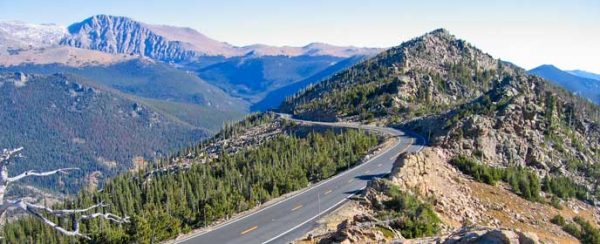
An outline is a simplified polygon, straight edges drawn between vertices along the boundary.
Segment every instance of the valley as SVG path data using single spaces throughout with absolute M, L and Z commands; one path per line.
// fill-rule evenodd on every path
M 61 121 L 62 126 L 70 129 L 69 136 L 59 139 L 52 135 L 57 126 L 52 125 L 42 128 L 40 123 L 28 122 L 30 129 L 38 132 L 28 135 L 24 129 L 9 120 L 2 121 L 3 129 L 16 132 L 3 137 L 4 144 L 12 146 L 15 142 L 32 143 L 38 155 L 51 155 L 57 159 L 46 166 L 71 166 L 84 164 L 82 174 L 86 177 L 104 175 L 98 179 L 100 183 L 114 175 L 137 167 L 134 162 L 150 162 L 204 139 L 219 131 L 226 122 L 238 120 L 251 111 L 263 111 L 274 108 L 288 95 L 292 94 L 306 85 L 315 82 L 376 53 L 379 49 L 340 47 L 317 43 L 301 47 L 278 47 L 263 45 L 238 47 L 211 39 L 192 29 L 169 26 L 150 25 L 125 17 L 98 15 L 67 27 L 52 25 L 36 25 L 17 22 L 0 23 L 0 69 L 6 77 L 15 74 L 25 76 L 64 74 L 105 94 L 109 94 L 129 100 L 133 109 L 147 109 L 155 115 L 187 129 L 187 136 L 183 138 L 176 134 L 158 133 L 155 141 L 164 141 L 151 148 L 135 143 L 137 132 L 112 129 L 106 130 L 107 135 L 116 138 L 126 137 L 129 142 L 114 144 L 110 148 L 122 148 L 122 153 L 109 153 L 95 148 L 106 147 L 107 141 L 91 134 L 83 135 L 90 131 L 73 129 L 82 126 L 71 121 Z M 34 138 L 52 138 L 61 147 L 92 144 L 91 150 L 59 150 L 49 144 L 49 140 L 40 140 Z M 33 107 L 14 111 L 30 117 L 36 121 L 44 120 L 44 114 L 33 112 L 43 108 Z M 87 186 L 87 182 L 67 178 L 67 189 L 70 193 Z M 36 104 L 51 103 L 52 97 L 41 93 Z M 111 123 L 111 115 L 96 119 L 97 123 Z M 107 109 L 105 105 L 94 104 L 94 109 Z M 6 102 L 11 103 L 10 94 L 3 93 Z M 183 130 L 170 126 L 161 130 Z M 74 145 L 70 140 L 87 143 Z M 60 157 L 55 154 L 60 152 L 66 155 Z M 142 153 L 138 147 L 145 147 Z M 42 159 L 34 157 L 35 162 Z

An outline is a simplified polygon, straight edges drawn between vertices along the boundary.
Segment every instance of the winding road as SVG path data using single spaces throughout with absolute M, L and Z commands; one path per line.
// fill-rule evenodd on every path
M 391 128 L 343 123 L 316 122 L 294 119 L 284 113 L 279 115 L 285 118 L 303 124 L 337 127 L 360 128 L 365 130 L 379 132 L 392 136 L 395 140 L 393 144 L 366 161 L 329 179 L 320 182 L 275 203 L 241 217 L 233 219 L 202 232 L 190 235 L 174 240 L 175 243 L 202 243 L 211 244 L 238 243 L 242 244 L 255 243 L 289 243 L 299 238 L 316 226 L 318 218 L 334 210 L 343 203 L 366 187 L 367 182 L 375 178 L 384 176 L 390 172 L 397 157 L 404 152 L 415 152 L 421 150 L 425 143 L 425 139 L 415 134 Z

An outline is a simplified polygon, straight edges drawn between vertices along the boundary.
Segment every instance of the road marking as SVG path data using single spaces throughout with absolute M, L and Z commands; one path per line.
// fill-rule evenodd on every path
M 299 209 L 303 207 L 303 205 L 299 204 L 301 205 L 298 205 L 291 209 L 291 211 L 294 211 Z
M 289 198 L 272 204 L 248 214 L 233 219 L 217 225 L 206 231 L 201 232 L 196 235 L 191 235 L 178 240 L 176 238 L 175 242 L 181 242 L 197 238 L 211 232 L 255 215 L 266 210 L 295 198 L 316 189 L 319 186 L 325 184 L 350 173 L 350 172 L 357 171 L 365 165 L 384 155 L 388 151 L 402 144 L 402 137 L 397 137 L 398 140 L 394 146 L 392 146 L 385 151 L 380 153 L 370 160 L 365 163 L 360 164 L 329 179 L 322 181 L 311 187 L 301 190 L 293 195 Z M 410 141 L 414 143 L 420 140 L 424 143 L 418 146 L 415 151 L 420 151 L 425 147 L 426 139 L 418 134 L 400 132 L 394 129 L 386 130 L 380 130 L 377 128 L 371 128 L 365 127 L 368 131 L 369 129 L 385 133 L 399 133 L 399 136 L 415 136 L 419 138 L 415 139 L 413 137 Z M 318 217 L 317 215 L 309 220 L 267 241 L 270 242 L 299 227 Z M 338 125 L 327 123 L 323 123 L 313 122 L 313 124 L 321 124 L 334 127 L 346 127 L 363 128 L 363 127 L 352 125 Z M 416 145 L 405 145 L 404 149 L 399 154 L 408 150 L 410 147 Z M 347 199 L 344 199 L 328 209 L 329 210 L 335 207 Z M 295 119 L 288 118 L 293 121 Z M 351 178 L 348 182 L 352 182 Z M 352 196 L 351 194 L 348 198 Z
M 369 173 L 370 171 L 371 170 L 366 170 L 365 173 Z
M 252 231 L 257 229 L 258 227 L 259 226 L 255 226 L 251 227 L 241 232 L 240 231 L 240 235 L 244 235 Z
M 326 209 L 318 214 L 303 222 L 280 234 L 262 243 L 264 244 L 272 242 L 277 239 L 291 232 L 305 224 L 319 217 L 324 213 L 326 213 L 332 209 L 336 208 L 338 206 L 346 201 L 350 198 L 358 194 L 359 193 L 352 193 L 345 198 L 336 203 L 332 206 Z M 358 191 L 362 191 L 367 187 L 363 187 Z
M 334 181 L 336 179 L 349 174 L 352 172 L 357 171 L 364 167 L 364 166 L 378 158 L 382 157 L 387 151 L 389 151 L 395 147 L 401 145 L 402 139 L 398 139 L 398 140 L 394 146 L 392 146 L 385 151 L 380 153 L 366 162 L 357 165 L 348 170 L 342 172 L 328 179 L 322 181 L 311 187 L 301 190 L 295 194 L 288 198 L 277 202 L 273 204 L 257 210 L 256 211 L 224 223 L 219 225 L 214 226 L 213 228 L 207 231 L 199 233 L 196 235 L 186 237 L 175 241 L 181 242 L 196 238 L 229 225 L 250 217 L 266 210 L 285 202 L 300 196 L 306 193 L 306 194 L 312 190 L 316 190 L 318 186 Z M 408 150 L 407 146 L 404 150 Z
M 381 164 L 376 165 L 379 167 L 380 167 L 383 165 Z
M 347 182 L 349 183 L 353 181 L 353 179 L 349 179 Z
M 330 190 L 328 190 L 323 194 L 326 195 L 332 192 L 331 188 Z

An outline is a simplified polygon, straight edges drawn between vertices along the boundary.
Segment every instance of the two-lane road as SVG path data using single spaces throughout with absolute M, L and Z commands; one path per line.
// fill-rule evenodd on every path
M 394 136 L 394 144 L 367 161 L 341 173 L 329 179 L 316 184 L 294 195 L 242 217 L 234 219 L 203 232 L 175 240 L 178 243 L 204 243 L 208 244 L 237 243 L 288 243 L 302 236 L 316 225 L 316 220 L 323 215 L 333 210 L 352 196 L 366 187 L 367 183 L 375 177 L 380 177 L 389 173 L 397 156 L 404 152 L 413 152 L 421 150 L 425 141 L 420 136 L 412 137 L 401 131 L 391 128 L 335 123 L 315 122 L 292 119 L 286 115 L 281 115 L 288 119 L 307 124 L 315 124 L 327 126 L 361 128 L 367 130 L 379 132 Z

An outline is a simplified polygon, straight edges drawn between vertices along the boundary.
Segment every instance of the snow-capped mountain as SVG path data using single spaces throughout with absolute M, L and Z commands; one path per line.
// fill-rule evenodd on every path
M 62 38 L 64 38 L 67 32 L 66 28 L 62 26 L 51 24 L 32 24 L 15 21 L 10 21 L 6 22 L 0 22 L 0 52 L 6 52 L 11 49 L 22 49 L 46 47 L 58 44 Z

